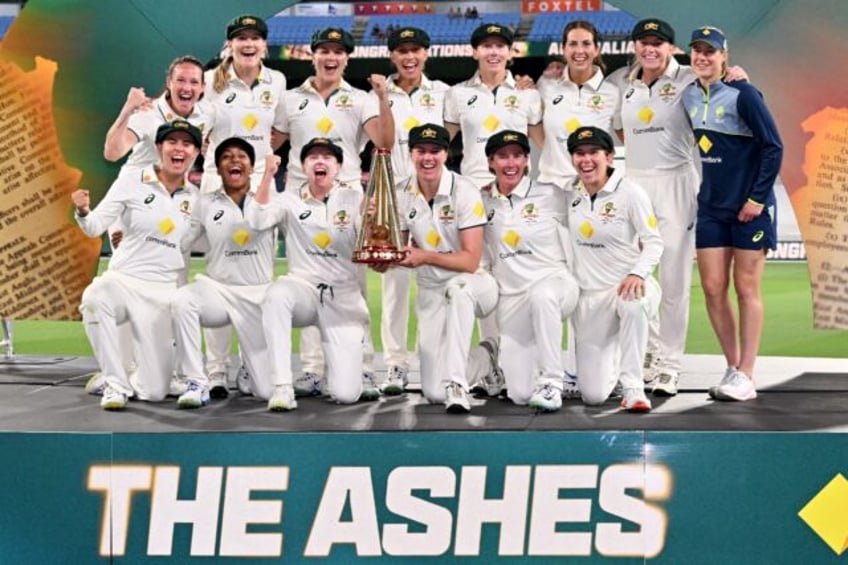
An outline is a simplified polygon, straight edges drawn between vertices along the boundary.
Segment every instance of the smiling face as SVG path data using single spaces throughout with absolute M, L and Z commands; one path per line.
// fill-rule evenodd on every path
M 529 159 L 528 155 L 524 151 L 522 147 L 516 144 L 509 144 L 495 151 L 489 158 L 489 167 L 494 173 L 496 177 L 499 190 L 503 194 L 509 194 L 519 184 L 526 173 Z
M 221 177 L 225 188 L 236 190 L 241 190 L 249 187 L 250 181 L 250 176 L 253 170 L 248 153 L 241 148 L 236 146 L 229 146 L 224 149 L 218 162 L 217 169 L 218 173 Z
M 478 67 L 481 71 L 498 72 L 505 71 L 512 54 L 510 47 L 504 39 L 497 36 L 489 36 L 479 43 L 477 47 L 472 50 L 473 57 L 478 63 Z
M 698 41 L 692 45 L 691 58 L 691 65 L 693 70 L 700 80 L 705 83 L 710 83 L 719 79 L 723 74 L 726 67 L 727 59 L 727 52 L 722 50 L 718 50 L 714 47 L 706 43 Z
M 566 60 L 570 72 L 587 73 L 593 71 L 593 62 L 600 52 L 600 48 L 595 42 L 593 34 L 588 30 L 580 28 L 576 28 L 569 31 L 566 40 L 563 45 L 563 54 Z
M 234 63 L 240 68 L 245 68 L 260 67 L 262 58 L 266 55 L 267 50 L 267 43 L 257 31 L 253 30 L 242 30 L 236 34 L 233 38 L 228 41 L 228 46 L 232 54 Z
M 320 80 L 328 82 L 340 82 L 348 62 L 349 56 L 346 50 L 340 43 L 331 42 L 319 45 L 315 50 L 313 57 L 313 65 L 316 71 L 316 75 Z
M 397 70 L 398 74 L 400 80 L 410 82 L 419 82 L 422 76 L 425 64 L 428 58 L 428 50 L 419 45 L 411 43 L 402 43 L 395 49 L 390 52 L 390 60 Z
M 671 57 L 672 45 L 667 41 L 655 35 L 647 35 L 635 41 L 634 46 L 637 61 L 646 72 L 659 74 L 665 70 Z
M 594 193 L 601 189 L 609 177 L 609 170 L 613 161 L 613 154 L 609 153 L 597 146 L 596 145 L 582 145 L 577 147 L 572 155 L 572 162 L 579 175 L 581 180 L 588 190 Z
M 194 145 L 194 141 L 189 133 L 180 131 L 176 131 L 167 135 L 157 146 L 158 153 L 160 158 L 162 171 L 172 176 L 182 176 L 187 173 L 199 152 L 199 148 Z
M 172 70 L 166 81 L 166 87 L 168 91 L 168 101 L 175 112 L 184 118 L 191 115 L 197 102 L 201 96 L 204 88 L 203 75 L 203 69 L 192 63 L 178 63 Z
M 432 184 L 440 181 L 443 168 L 447 160 L 447 150 L 440 145 L 429 143 L 421 143 L 411 148 L 410 153 L 419 183 Z
M 303 168 L 307 178 L 310 187 L 319 189 L 322 193 L 330 190 L 340 169 L 340 165 L 337 160 L 334 154 L 329 148 L 323 147 L 314 147 L 308 152 L 303 161 Z

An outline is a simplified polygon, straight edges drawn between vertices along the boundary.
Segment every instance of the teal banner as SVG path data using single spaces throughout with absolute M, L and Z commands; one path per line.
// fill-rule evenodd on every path
M 847 437 L 841 434 L 592 432 L 269 434 L 0 434 L 3 491 L 0 495 L 0 548 L 3 563 L 211 563 L 350 563 L 361 560 L 382 563 L 635 563 L 844 563 L 848 524 Z

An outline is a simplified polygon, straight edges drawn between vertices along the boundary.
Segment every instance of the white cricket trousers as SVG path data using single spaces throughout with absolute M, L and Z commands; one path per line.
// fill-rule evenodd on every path
M 410 354 L 407 350 L 409 315 L 409 295 L 412 270 L 404 267 L 390 267 L 382 276 L 382 285 L 381 338 L 383 346 L 384 360 L 387 367 L 395 366 L 408 370 Z
M 661 296 L 658 283 L 652 276 L 645 280 L 645 296 L 637 300 L 625 300 L 617 295 L 617 286 L 603 290 L 590 291 L 582 290 L 572 320 L 575 332 L 578 384 L 584 403 L 591 405 L 604 404 L 619 379 L 623 388 L 644 389 L 642 372 L 649 331 L 649 319 L 656 315 Z
M 235 327 L 243 359 L 249 373 L 251 390 L 258 398 L 269 399 L 273 392 L 273 385 L 270 378 L 270 360 L 262 326 L 261 305 L 270 284 L 258 285 L 229 285 L 218 282 L 204 275 L 198 275 L 195 282 L 181 288 L 176 293 L 172 306 L 176 344 L 176 365 L 178 373 L 204 387 L 209 387 L 208 372 L 204 371 L 201 347 L 201 328 L 225 328 Z
M 262 323 L 271 358 L 271 380 L 274 385 L 292 385 L 291 327 L 317 326 L 321 337 L 327 368 L 326 374 L 329 394 L 337 402 L 345 404 L 356 402 L 360 397 L 362 390 L 363 343 L 368 312 L 367 307 L 358 284 L 342 286 L 317 285 L 286 275 L 271 285 L 262 304 Z
M 441 287 L 423 287 L 419 284 L 416 305 L 416 312 L 418 319 L 418 343 L 422 391 L 426 399 L 432 403 L 445 402 L 445 386 L 452 382 L 458 383 L 468 392 L 467 372 L 478 372 L 485 369 L 469 366 L 470 345 L 475 318 L 487 316 L 496 309 L 498 298 L 497 283 L 488 272 L 479 271 L 472 274 L 458 274 Z M 470 363 L 487 362 L 486 356 L 474 356 Z
M 563 378 L 562 351 L 563 321 L 571 316 L 577 306 L 579 295 L 579 286 L 571 273 L 564 270 L 555 275 L 536 282 L 524 293 L 511 295 L 500 294 L 497 311 L 498 324 L 501 329 L 500 342 L 500 365 L 504 374 L 508 396 L 516 405 L 527 405 L 536 386 L 548 384 L 561 391 Z
M 169 393 L 169 384 L 174 366 L 174 346 L 170 305 L 177 288 L 177 282 L 156 282 L 140 279 L 112 271 L 108 271 L 102 275 L 96 277 L 83 293 L 80 308 L 86 333 L 106 382 L 112 388 L 128 396 L 135 396 L 142 400 L 161 401 Z M 129 323 L 136 348 L 137 371 L 131 383 L 125 370 L 122 358 L 118 324 Z
M 626 176 L 644 188 L 652 203 L 658 223 L 658 230 L 664 242 L 664 248 L 659 265 L 659 284 L 662 294 L 658 317 L 652 322 L 648 350 L 660 354 L 659 371 L 677 375 L 681 371 L 688 326 L 692 274 L 694 266 L 694 226 L 697 210 L 697 194 L 700 183 L 699 174 L 691 162 L 674 169 L 627 170 Z

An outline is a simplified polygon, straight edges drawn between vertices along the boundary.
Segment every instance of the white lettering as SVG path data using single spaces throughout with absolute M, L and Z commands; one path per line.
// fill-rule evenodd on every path
M 557 523 L 590 523 L 592 502 L 590 499 L 560 499 L 559 494 L 562 489 L 595 489 L 597 484 L 598 465 L 543 465 L 536 467 L 528 547 L 528 555 L 563 556 L 591 556 L 592 540 L 591 532 L 567 532 L 557 531 Z
M 103 500 L 99 552 L 100 556 L 123 556 L 126 551 L 126 544 L 130 518 L 133 492 L 140 491 L 149 491 L 151 487 L 152 466 L 92 466 L 89 471 L 87 487 L 89 491 L 103 491 Z
M 281 500 L 251 500 L 251 491 L 284 491 L 288 489 L 289 467 L 230 467 L 227 471 L 227 476 L 224 499 L 224 507 L 221 527 L 219 555 L 223 556 L 282 557 L 283 533 L 247 533 L 247 525 L 252 524 L 278 524 L 282 521 L 283 504 Z
M 424 526 L 425 531 L 418 533 L 410 533 L 408 524 L 392 523 L 383 525 L 383 548 L 387 554 L 399 556 L 405 555 L 428 556 L 440 555 L 448 551 L 451 541 L 453 517 L 449 509 L 413 496 L 413 490 L 427 490 L 432 497 L 451 498 L 455 496 L 456 477 L 453 470 L 447 467 L 400 467 L 393 470 L 387 478 L 386 497 L 386 507 L 392 513 L 407 518 Z

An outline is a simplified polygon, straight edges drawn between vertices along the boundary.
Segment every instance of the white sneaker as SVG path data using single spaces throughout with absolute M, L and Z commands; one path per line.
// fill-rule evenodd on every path
M 497 340 L 493 339 L 485 339 L 478 344 L 485 349 L 490 359 L 491 364 L 493 368 L 491 372 L 484 376 L 482 382 L 478 384 L 476 388 L 483 390 L 487 396 L 494 397 L 499 396 L 505 387 L 505 379 L 499 364 L 499 346 Z
M 227 386 L 227 375 L 222 372 L 216 372 L 208 375 L 209 383 L 209 397 L 216 399 L 225 399 L 230 395 Z
M 550 384 L 544 384 L 536 387 L 529 401 L 529 406 L 537 410 L 545 412 L 554 412 L 559 410 L 562 405 L 562 392 Z
M 106 388 L 106 383 L 105 376 L 100 372 L 96 372 L 90 376 L 85 385 L 84 389 L 85 393 L 90 395 L 101 396 Z
M 188 385 L 186 390 L 178 399 L 177 403 L 179 408 L 186 409 L 194 409 L 208 404 L 210 396 L 208 390 L 202 387 L 193 381 L 188 381 Z
M 293 386 L 296 397 L 307 396 L 320 396 L 324 394 L 325 385 L 323 377 L 315 373 L 309 372 L 303 372 L 302 374 L 295 378 Z
M 297 408 L 297 402 L 295 398 L 295 394 L 292 386 L 280 385 L 274 387 L 274 391 L 268 402 L 268 410 L 276 412 L 289 411 L 293 410 Z
M 714 392 L 714 398 L 718 400 L 735 401 L 745 401 L 757 398 L 757 392 L 752 379 L 744 373 L 738 370 L 734 370 L 727 379 L 723 379 L 721 383 Z
M 105 410 L 121 410 L 125 408 L 127 403 L 127 396 L 124 394 L 114 389 L 110 386 L 106 385 L 102 393 L 102 397 L 100 403 L 101 407 Z
M 562 398 L 567 399 L 579 399 L 581 396 L 578 384 L 577 376 L 571 374 L 566 371 L 563 377 L 563 386 L 561 394 Z
M 646 396 L 642 389 L 632 388 L 625 388 L 622 393 L 621 408 L 630 412 L 649 412 L 652 408 L 651 402 Z
M 169 384 L 169 389 L 168 396 L 176 397 L 180 396 L 186 392 L 188 386 L 188 382 L 185 376 L 174 373 L 171 377 Z
M 647 351 L 643 362 L 643 379 L 645 383 L 650 383 L 658 376 L 658 368 L 661 359 L 658 353 L 650 351 Z
M 245 396 L 252 396 L 253 392 L 251 388 L 251 382 L 250 375 L 246 368 L 243 364 L 237 373 L 236 378 L 236 385 L 240 393 Z
M 708 392 L 709 397 L 716 400 L 716 392 L 719 386 L 724 383 L 728 382 L 733 372 L 738 371 L 737 367 L 733 366 L 728 366 L 725 370 L 724 374 L 719 384 L 709 387 Z
M 470 412 L 470 405 L 465 391 L 460 384 L 452 382 L 446 386 L 445 391 L 446 396 L 445 400 L 446 412 L 453 414 L 461 414 Z
M 379 389 L 376 384 L 375 376 L 373 372 L 367 371 L 363 373 L 362 380 L 362 391 L 360 396 L 360 400 L 371 401 L 379 399 L 381 394 Z
M 666 371 L 659 371 L 656 377 L 653 381 L 653 386 L 652 393 L 657 396 L 675 396 L 678 392 L 678 386 L 679 376 Z
M 390 366 L 387 371 L 387 377 L 381 386 L 381 390 L 384 395 L 390 396 L 399 395 L 403 393 L 408 383 L 408 370 L 405 368 L 397 366 Z

